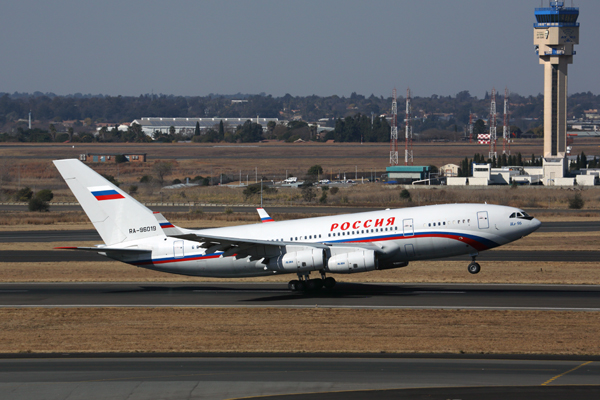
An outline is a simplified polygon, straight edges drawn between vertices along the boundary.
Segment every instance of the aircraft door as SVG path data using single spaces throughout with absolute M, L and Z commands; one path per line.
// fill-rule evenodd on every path
M 173 246 L 174 258 L 183 258 L 184 256 L 184 241 L 182 240 L 178 240 L 180 241 L 174 241 Z
M 479 229 L 487 229 L 489 228 L 489 224 L 488 213 L 487 211 L 482 211 L 477 213 L 478 225 Z
M 408 236 L 414 236 L 414 230 L 413 219 L 407 219 L 403 220 L 403 236 L 407 237 Z

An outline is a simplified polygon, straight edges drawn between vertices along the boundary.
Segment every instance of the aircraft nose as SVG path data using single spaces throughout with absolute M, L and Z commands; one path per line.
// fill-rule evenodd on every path
M 536 218 L 533 218 L 530 222 L 530 226 L 531 232 L 533 232 L 537 230 L 541 226 L 541 222 Z

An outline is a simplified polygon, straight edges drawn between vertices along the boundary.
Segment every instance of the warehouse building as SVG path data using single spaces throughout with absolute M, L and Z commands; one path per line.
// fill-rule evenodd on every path
M 155 117 L 149 118 L 145 117 L 140 119 L 137 119 L 132 122 L 141 126 L 144 133 L 148 136 L 153 137 L 154 133 L 168 134 L 171 127 L 175 127 L 175 132 L 190 136 L 194 135 L 197 122 L 200 128 L 201 133 L 205 133 L 208 129 L 217 129 L 222 120 L 225 130 L 233 130 L 239 125 L 243 125 L 246 121 L 250 120 L 262 125 L 263 131 L 267 131 L 267 124 L 272 121 L 277 124 L 287 122 L 281 121 L 277 118 L 185 118 L 169 118 Z

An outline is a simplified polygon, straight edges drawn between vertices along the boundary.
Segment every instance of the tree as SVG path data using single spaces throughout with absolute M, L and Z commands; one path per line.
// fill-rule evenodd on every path
M 114 176 L 105 174 L 101 174 L 103 177 L 114 185 L 118 187 L 120 186 L 120 183 Z
M 585 204 L 583 199 L 582 198 L 580 193 L 576 193 L 574 197 L 569 198 L 569 208 L 572 209 L 579 209 L 583 208 L 584 204 Z
M 241 141 L 245 143 L 252 142 L 259 142 L 262 138 L 262 126 L 249 120 L 247 120 L 244 124 L 237 127 L 236 136 L 238 136 Z
M 29 212 L 30 211 L 49 211 L 49 207 L 48 203 L 42 200 L 37 197 L 33 197 L 29 200 L 28 205 Z
M 48 202 L 52 200 L 53 198 L 53 194 L 51 190 L 47 189 L 44 189 L 37 192 L 36 192 L 35 196 L 43 201 Z
M 16 192 L 16 196 L 15 194 L 16 201 L 25 202 L 29 201 L 33 196 L 33 192 L 29 187 L 25 187 Z
M 307 173 L 308 176 L 316 177 L 323 174 L 323 168 L 319 165 L 314 165 L 310 167 Z
M 172 164 L 168 162 L 157 162 L 152 166 L 153 171 L 155 174 L 160 185 L 164 184 L 164 178 L 172 173 Z
M 307 202 L 311 202 L 316 198 L 316 194 L 313 187 L 311 186 L 306 186 L 302 188 L 302 195 L 303 199 Z
M 485 123 L 482 119 L 478 119 L 473 126 L 473 133 L 476 134 L 484 134 L 486 131 Z
M 49 206 L 48 202 L 52 200 L 53 194 L 51 190 L 46 189 L 38 191 L 29 201 L 28 204 L 28 209 L 31 211 L 49 211 Z
M 224 140 L 225 136 L 225 132 L 223 120 L 221 120 L 219 124 L 218 139 L 219 142 Z
M 199 121 L 197 121 L 196 124 L 194 136 L 199 136 L 200 134 L 200 128 Z

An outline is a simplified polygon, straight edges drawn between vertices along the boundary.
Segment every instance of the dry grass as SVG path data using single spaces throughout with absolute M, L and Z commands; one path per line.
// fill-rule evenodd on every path
M 476 275 L 469 274 L 466 269 L 467 261 L 427 261 L 413 262 L 406 268 L 349 275 L 334 275 L 338 282 L 371 283 L 471 283 L 486 284 L 490 283 L 511 284 L 573 284 L 596 285 L 600 284 L 600 269 L 598 263 L 578 262 L 495 262 L 481 259 L 482 271 Z M 286 283 L 296 276 L 292 274 L 251 278 L 238 278 L 232 279 L 192 277 L 157 272 L 113 261 L 105 262 L 53 262 L 31 263 L 0 263 L 0 282 L 125 282 L 277 282 Z
M 139 187 L 137 197 L 143 201 L 198 202 L 215 202 L 229 204 L 256 203 L 256 199 L 245 200 L 241 190 L 216 186 L 205 188 L 191 188 L 183 190 L 162 190 L 158 186 L 138 184 L 142 175 L 152 175 L 152 165 L 163 157 L 175 157 L 168 160 L 175 167 L 168 179 L 226 174 L 237 180 L 241 171 L 244 184 L 248 175 L 253 183 L 255 169 L 268 180 L 281 181 L 287 174 L 303 177 L 311 165 L 321 164 L 327 177 L 334 178 L 340 171 L 353 180 L 355 170 L 370 178 L 372 172 L 383 173 L 388 163 L 389 148 L 387 144 L 300 144 L 269 143 L 257 145 L 240 146 L 195 144 L 78 144 L 74 147 L 57 144 L 26 146 L 13 146 L 9 144 L 0 150 L 0 154 L 8 159 L 16 155 L 33 157 L 9 163 L 0 183 L 3 189 L 15 190 L 26 185 L 34 189 L 48 188 L 53 190 L 56 201 L 74 201 L 73 197 L 49 160 L 43 160 L 49 153 L 55 158 L 75 158 L 86 152 L 108 152 L 113 153 L 139 151 L 148 153 L 149 163 L 101 164 L 92 165 L 98 172 L 115 176 L 127 191 L 132 184 Z M 548 207 L 553 208 L 567 208 L 567 202 L 574 192 L 553 188 L 528 188 L 510 189 L 505 187 L 481 189 L 477 188 L 459 189 L 446 188 L 432 191 L 427 189 L 414 189 L 412 205 L 460 202 L 488 202 L 528 208 Z M 407 206 L 399 197 L 399 190 L 376 184 L 368 184 L 342 190 L 336 195 L 329 195 L 328 204 L 365 205 L 387 207 Z M 485 147 L 474 144 L 450 143 L 438 144 L 420 143 L 414 146 L 418 164 L 439 166 L 450 162 L 457 163 L 466 156 L 488 151 Z M 302 202 L 298 190 L 280 189 L 277 194 L 266 196 L 266 204 L 291 204 Z M 533 153 L 540 154 L 543 146 L 542 140 L 516 141 L 511 152 L 520 152 L 527 158 Z M 600 189 L 585 189 L 582 194 L 588 209 L 600 209 Z M 597 139 L 579 139 L 574 152 L 584 151 L 589 154 L 596 154 L 599 143 Z M 0 193 L 0 201 L 9 200 L 9 195 Z
M 600 314 L 596 312 L 478 311 L 426 310 L 273 309 L 269 308 L 249 309 L 155 308 L 151 309 L 119 308 L 91 308 L 55 309 L 0 309 L 0 319 L 4 321 L 0 336 L 0 353 L 36 352 L 317 352 L 366 352 L 381 353 L 425 352 L 448 353 L 576 354 L 594 355 L 600 353 L 600 342 L 597 333 L 600 329 Z

